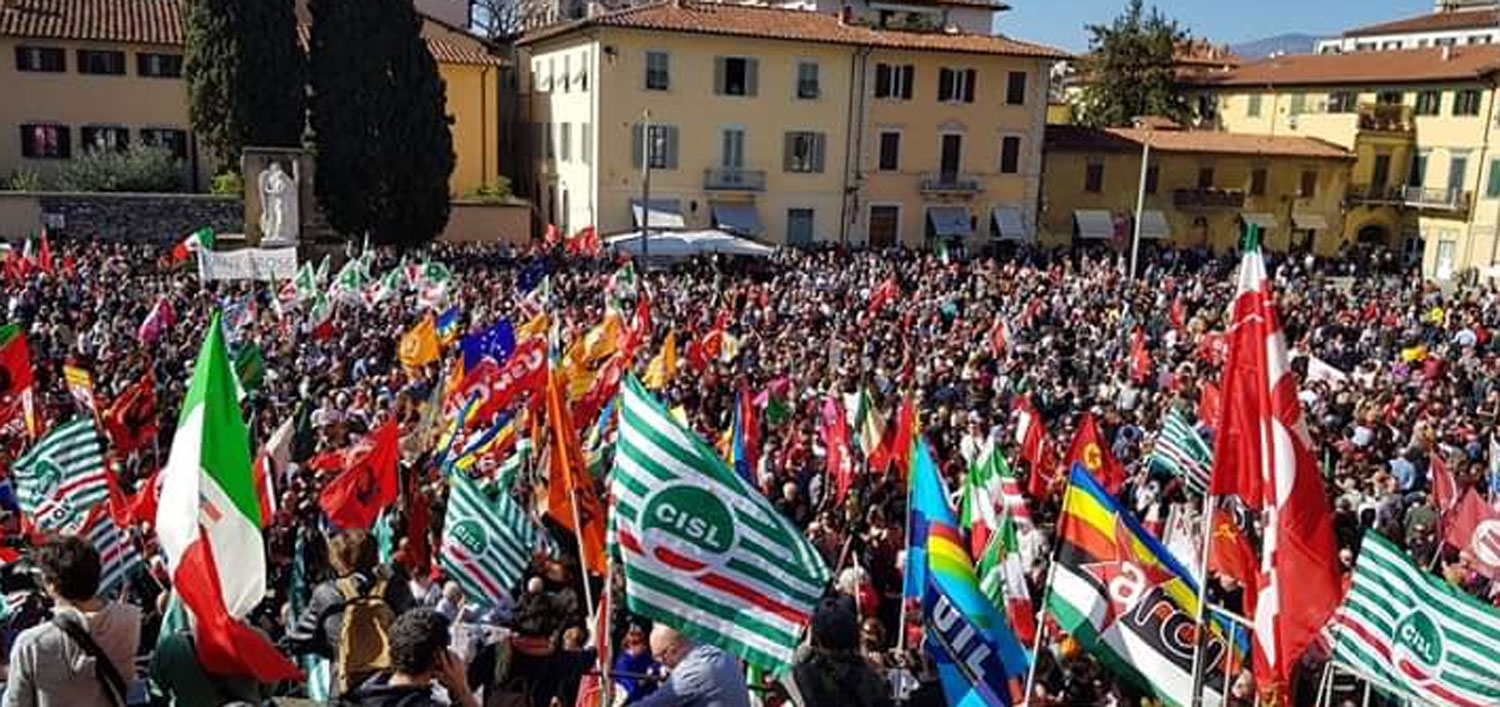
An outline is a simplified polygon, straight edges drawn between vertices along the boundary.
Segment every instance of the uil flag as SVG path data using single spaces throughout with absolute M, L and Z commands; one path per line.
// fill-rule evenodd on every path
M 1111 495 L 1119 494 L 1126 478 L 1123 465 L 1113 457 L 1099 429 L 1092 413 L 1085 413 L 1076 432 L 1069 450 L 1067 462 L 1070 467 L 1076 464 L 1082 464 L 1105 488 Z
M 1217 427 L 1211 494 L 1236 495 L 1250 508 L 1264 512 L 1264 536 L 1255 605 L 1255 676 L 1261 684 L 1289 682 L 1293 669 L 1339 602 L 1340 584 L 1331 517 L 1310 439 L 1303 419 L 1297 381 L 1288 364 L 1287 350 L 1261 254 L 1255 246 L 1246 250 L 1240 266 L 1237 293 L 1232 309 L 1229 351 L 1222 379 L 1222 406 Z

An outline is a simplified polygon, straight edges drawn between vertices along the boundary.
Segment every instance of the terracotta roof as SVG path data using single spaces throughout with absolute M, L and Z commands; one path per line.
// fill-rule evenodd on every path
M 185 33 L 180 12 L 182 0 L 0 0 L 0 36 L 83 41 L 104 41 L 164 45 L 183 45 Z M 429 50 L 439 63 L 479 65 L 499 65 L 503 61 L 479 48 L 441 39 L 426 38 Z M 306 47 L 306 26 L 299 26 L 299 36 Z
M 559 36 L 588 27 L 611 27 L 865 46 L 903 50 L 990 54 L 1059 59 L 1068 58 L 1068 53 L 1053 48 L 999 36 L 940 32 L 901 31 L 842 23 L 836 15 L 800 10 L 685 0 L 669 0 L 606 13 L 528 33 L 520 42 L 525 44 Z
M 1131 128 L 1092 129 L 1073 125 L 1048 125 L 1046 131 L 1045 143 L 1048 149 L 1140 152 L 1144 141 L 1150 141 L 1153 151 L 1225 155 L 1276 156 L 1325 159 L 1356 159 L 1353 153 L 1329 142 L 1305 137 L 1281 137 L 1213 131 L 1179 130 L 1147 130 Z
M 1342 37 L 1351 38 L 1368 36 L 1425 32 L 1437 32 L 1469 29 L 1492 28 L 1500 23 L 1500 9 L 1493 5 L 1475 8 L 1463 8 L 1426 14 L 1359 27 L 1344 32 Z
M 1203 85 L 1243 86 L 1364 84 L 1369 83 L 1420 83 L 1438 81 L 1457 81 L 1478 79 L 1500 70 L 1500 45 L 1450 47 L 1449 59 L 1443 59 L 1444 48 L 1433 48 L 1335 54 L 1310 54 L 1284 55 L 1245 65 L 1234 70 L 1206 75 L 1193 82 Z

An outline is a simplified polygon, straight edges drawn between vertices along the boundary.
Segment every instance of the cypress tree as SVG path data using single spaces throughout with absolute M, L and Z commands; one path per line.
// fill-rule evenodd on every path
M 415 245 L 435 238 L 446 224 L 449 212 L 448 180 L 455 163 L 443 82 L 420 30 L 422 24 L 410 0 L 310 0 L 313 22 L 310 53 L 310 119 L 316 147 L 316 195 L 333 228 L 353 238 L 368 233 L 377 244 Z
M 304 126 L 305 60 L 296 32 L 294 0 L 188 0 L 185 9 L 187 32 L 184 71 L 190 94 L 190 118 L 196 135 L 222 167 L 237 165 L 244 146 L 299 147 Z

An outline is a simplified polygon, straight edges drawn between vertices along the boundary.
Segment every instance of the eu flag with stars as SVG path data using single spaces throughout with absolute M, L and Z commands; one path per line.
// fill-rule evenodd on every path
M 515 338 L 513 326 L 508 320 L 502 319 L 500 322 L 481 332 L 464 336 L 460 341 L 460 348 L 462 352 L 465 370 L 473 370 L 483 358 L 491 358 L 498 364 L 504 364 L 515 350 Z
M 528 293 L 538 285 L 548 273 L 548 263 L 546 259 L 536 258 L 525 265 L 517 277 L 517 290 L 523 293 Z

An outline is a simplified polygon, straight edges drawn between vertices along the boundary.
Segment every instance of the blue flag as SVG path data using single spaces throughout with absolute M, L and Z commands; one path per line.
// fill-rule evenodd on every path
M 548 273 L 548 263 L 546 259 L 536 258 L 525 265 L 517 277 L 516 283 L 518 291 L 526 293 L 534 289 Z
M 436 330 L 439 341 L 445 345 L 451 344 L 453 340 L 457 339 L 460 315 L 460 309 L 456 306 L 451 306 L 437 317 L 436 324 Z
M 926 583 L 928 534 L 930 526 L 934 521 L 957 526 L 956 514 L 949 505 L 947 494 L 928 445 L 924 442 L 917 442 L 911 458 L 908 541 L 904 566 L 903 599 L 918 599 L 923 596 Z
M 503 319 L 498 323 L 483 332 L 464 336 L 460 341 L 460 348 L 462 352 L 465 370 L 472 370 L 485 357 L 491 358 L 498 364 L 504 364 L 515 350 L 515 337 L 513 327 L 509 321 Z

